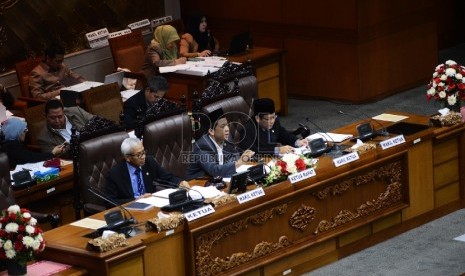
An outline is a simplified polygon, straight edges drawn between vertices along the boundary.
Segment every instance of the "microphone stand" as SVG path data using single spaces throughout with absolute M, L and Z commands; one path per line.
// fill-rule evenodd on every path
M 181 190 L 185 190 L 186 195 L 186 199 L 181 202 L 176 202 L 174 203 L 170 201 L 169 205 L 164 206 L 160 208 L 163 211 L 171 212 L 172 211 L 180 211 L 184 213 L 199 208 L 204 205 L 205 197 L 198 191 L 190 188 L 184 187 L 179 187 L 174 183 L 160 179 L 155 179 L 152 185 L 156 185 L 167 188 L 176 188 Z M 190 191 L 194 191 L 200 194 L 201 198 L 193 200 L 189 194 Z M 167 183 L 163 185 L 161 182 Z
M 339 155 L 343 155 L 343 151 L 344 149 L 340 146 L 342 145 L 337 144 L 331 136 L 324 130 L 319 126 L 312 121 L 307 117 L 305 120 L 313 125 L 323 134 L 330 139 L 332 143 L 332 147 L 330 147 L 330 150 L 332 154 L 336 156 Z M 325 140 L 327 140 L 326 138 Z
M 361 112 L 365 117 L 370 119 L 370 121 L 373 121 L 378 124 L 381 128 L 380 130 L 374 130 L 373 133 L 376 137 L 378 135 L 381 136 L 388 136 L 390 135 L 386 128 L 378 121 L 369 116 L 368 116 L 362 112 Z M 338 110 L 338 114 L 346 115 L 359 120 L 364 119 L 353 115 L 353 114 L 348 113 L 341 111 L 343 110 Z

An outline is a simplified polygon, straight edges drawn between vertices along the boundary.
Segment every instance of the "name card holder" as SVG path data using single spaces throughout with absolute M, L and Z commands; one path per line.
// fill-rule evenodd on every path
M 208 215 L 215 212 L 214 208 L 210 205 L 206 205 L 202 207 L 186 213 L 184 215 L 187 221 L 192 221 Z
M 265 195 L 264 189 L 260 187 L 260 188 L 255 189 L 241 194 L 237 195 L 237 199 L 240 205 L 244 203 L 252 200 Z
M 399 145 L 405 143 L 406 141 L 403 135 L 399 135 L 394 137 L 380 142 L 380 145 L 383 150 Z
M 140 29 L 143 35 L 151 34 L 152 32 L 151 24 L 149 20 L 148 19 L 144 19 L 144 20 L 139 21 L 129 24 L 128 27 L 133 31 L 137 29 L 138 30 Z
M 316 173 L 314 169 L 312 168 L 310 168 L 305 170 L 288 176 L 289 181 L 293 184 L 297 182 L 301 181 L 308 178 L 316 176 Z
M 359 156 L 357 152 L 356 151 L 351 153 L 350 153 L 334 159 L 333 160 L 334 165 L 337 167 L 344 165 L 357 160 L 359 159 Z
M 154 19 L 151 21 L 151 26 L 153 30 L 154 28 L 158 26 L 164 24 L 173 20 L 172 17 L 173 16 L 167 16 L 163 17 Z
M 90 48 L 92 48 L 92 49 L 109 45 L 108 40 L 109 33 L 107 28 L 103 28 L 89 33 L 86 33 L 86 38 L 88 42 Z
M 111 38 L 117 37 L 131 33 L 131 29 L 125 29 L 120 31 L 114 32 L 109 34 L 108 36 L 109 40 Z

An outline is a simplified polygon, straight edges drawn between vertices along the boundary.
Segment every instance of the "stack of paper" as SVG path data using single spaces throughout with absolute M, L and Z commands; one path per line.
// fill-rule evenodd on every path
M 319 138 L 323 138 L 326 141 L 333 142 L 337 142 L 335 143 L 341 142 L 347 139 L 349 139 L 354 136 L 351 134 L 347 134 L 327 133 L 319 132 L 317 133 L 316 133 L 306 137 L 306 139 L 310 141 L 311 140 Z

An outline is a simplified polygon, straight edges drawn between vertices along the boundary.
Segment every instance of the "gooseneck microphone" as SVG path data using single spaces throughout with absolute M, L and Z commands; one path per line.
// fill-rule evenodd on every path
M 184 213 L 194 210 L 203 206 L 205 199 L 202 194 L 198 191 L 187 187 L 180 187 L 175 183 L 168 181 L 160 179 L 155 179 L 152 184 L 160 187 L 171 188 L 179 189 L 168 196 L 169 204 L 161 207 L 160 210 L 168 212 L 178 211 Z M 200 194 L 201 198 L 193 200 L 187 191 L 194 191 Z
M 374 130 L 370 123 L 366 123 L 360 124 L 357 126 L 357 130 L 359 133 L 359 137 L 355 137 L 353 138 L 358 138 L 364 140 L 376 137 L 377 136 L 389 136 L 389 133 L 383 124 L 362 112 L 364 116 L 377 124 L 382 128 L 378 130 Z M 348 116 L 359 120 L 364 119 L 349 113 L 343 112 L 342 110 L 338 110 L 338 114 L 340 114 Z
M 321 134 L 320 135 L 325 138 L 320 138 L 314 139 L 309 142 L 310 150 L 311 150 L 310 157 L 316 157 L 324 153 L 329 152 L 333 152 L 334 155 L 342 155 L 343 151 L 342 147 L 334 141 L 334 140 L 328 133 L 328 132 L 323 129 L 307 117 L 305 120 L 310 123 L 314 126 L 319 130 Z M 329 146 L 324 140 L 328 141 L 329 139 L 332 143 L 332 146 Z

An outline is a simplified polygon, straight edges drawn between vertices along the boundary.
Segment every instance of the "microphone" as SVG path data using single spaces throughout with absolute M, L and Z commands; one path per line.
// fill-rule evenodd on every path
M 374 121 L 375 122 L 382 127 L 381 128 L 381 129 L 377 131 L 373 129 L 373 128 L 369 122 L 357 125 L 358 137 L 355 137 L 351 139 L 356 139 L 367 140 L 375 137 L 379 135 L 382 136 L 389 136 L 389 132 L 386 129 L 380 122 L 361 112 L 365 117 L 370 118 L 370 121 Z M 338 114 L 346 115 L 359 120 L 363 119 L 352 114 L 343 112 L 342 110 L 338 110 Z
M 311 132 L 309 128 L 305 125 L 301 123 L 298 123 L 299 127 L 293 132 L 293 136 L 294 135 L 299 139 L 303 139 L 310 135 Z
M 168 212 L 178 211 L 184 213 L 197 209 L 204 205 L 205 198 L 203 196 L 199 191 L 186 187 L 178 187 L 178 185 L 172 182 L 160 179 L 155 179 L 152 185 L 156 185 L 167 188 L 177 188 L 178 190 L 170 194 L 169 195 L 169 204 L 161 207 L 160 210 Z M 201 198 L 193 200 L 187 191 L 194 191 L 200 194 Z
M 341 146 L 335 142 L 333 138 L 324 130 L 322 128 L 312 121 L 307 117 L 305 120 L 313 125 L 320 131 L 321 135 L 321 136 L 326 137 L 325 139 L 321 138 L 311 139 L 313 140 L 309 141 L 309 145 L 311 152 L 306 154 L 310 157 L 317 157 L 323 154 L 324 153 L 330 152 L 332 151 L 334 155 L 342 155 L 343 150 Z M 328 141 L 328 137 L 331 142 L 332 142 L 332 146 L 329 146 L 326 141 Z
M 107 222 L 107 226 L 97 229 L 97 232 L 101 235 L 102 232 L 106 230 L 112 230 L 116 231 L 122 228 L 133 224 L 137 224 L 138 223 L 130 211 L 123 206 L 115 202 L 103 194 L 101 191 L 94 187 L 90 186 L 88 186 L 88 191 L 98 197 L 114 206 L 119 208 L 120 210 L 120 214 L 122 213 L 123 215 L 124 220 L 112 221 L 111 222 L 107 221 L 107 215 L 105 215 L 105 218 Z M 109 214 L 108 216 L 109 218 L 114 217 L 114 215 Z M 130 218 L 127 217 L 128 214 Z M 121 215 L 118 215 L 118 217 L 121 216 Z

